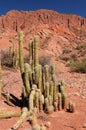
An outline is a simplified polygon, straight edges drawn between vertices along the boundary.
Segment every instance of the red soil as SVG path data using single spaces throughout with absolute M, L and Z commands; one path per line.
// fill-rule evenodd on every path
M 86 79 L 86 74 L 81 74 L 66 72 L 61 72 L 61 71 L 57 73 L 57 79 L 58 83 L 61 79 L 65 79 L 64 80 L 66 84 L 67 100 L 67 102 L 71 100 L 71 101 L 75 102 L 76 106 L 75 113 L 71 113 L 63 111 L 58 111 L 58 110 L 52 114 L 48 115 L 43 113 L 40 114 L 38 118 L 39 122 L 44 123 L 47 121 L 49 121 L 51 122 L 51 126 L 50 126 L 49 130 L 83 130 L 86 128 L 83 128 L 83 124 L 86 123 L 86 115 L 85 117 L 86 111 L 86 82 L 85 77 Z M 4 93 L 9 92 L 16 96 L 16 97 L 20 99 L 21 93 L 22 83 L 19 71 L 17 71 L 3 70 L 3 91 Z M 0 119 L 0 130 L 9 130 L 18 119 L 16 116 L 16 118 L 12 117 L 14 118 L 6 119 Z M 6 111 L 4 110 L 13 111 L 20 111 L 20 108 L 16 106 L 17 107 L 12 107 L 8 105 L 4 102 L 5 100 L 3 97 L 0 102 L 0 111 Z M 20 130 L 29 130 L 30 125 L 28 121 L 25 121 L 19 129 Z

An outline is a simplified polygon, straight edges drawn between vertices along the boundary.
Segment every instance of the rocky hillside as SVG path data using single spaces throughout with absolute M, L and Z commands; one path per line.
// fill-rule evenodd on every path
M 24 46 L 27 47 L 28 45 L 29 39 L 35 35 L 38 35 L 40 43 L 40 51 L 42 55 L 45 50 L 45 54 L 50 55 L 55 57 L 55 59 L 58 59 L 59 55 L 61 59 L 69 60 L 68 59 L 69 57 L 74 58 L 79 58 L 86 57 L 86 19 L 79 16 L 73 15 L 61 14 L 57 12 L 49 10 L 45 10 L 29 11 L 19 11 L 11 10 L 13 11 L 9 11 L 6 15 L 2 16 L 0 16 L 0 47 L 2 48 L 6 48 L 12 45 L 11 41 L 15 42 L 16 45 L 17 41 L 17 33 L 21 30 L 25 31 L 24 32 L 24 41 L 25 39 Z

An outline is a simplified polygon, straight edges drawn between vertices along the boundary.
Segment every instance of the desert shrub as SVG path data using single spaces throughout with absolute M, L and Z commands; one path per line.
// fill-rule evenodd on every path
M 51 55 L 43 55 L 39 57 L 39 63 L 43 66 L 47 64 L 48 65 L 50 65 L 51 57 Z
M 72 54 L 70 57 L 70 60 L 75 61 L 77 60 L 77 55 L 76 54 Z
M 77 50 L 81 50 L 80 49 L 84 48 L 84 45 L 80 44 L 78 44 L 76 48 Z
M 25 63 L 29 63 L 29 54 L 28 54 L 24 56 L 24 61 Z
M 60 57 L 59 55 L 59 59 L 65 61 L 66 62 L 71 58 L 69 56 L 65 56 L 61 55 Z
M 71 50 L 65 49 L 64 49 L 62 53 L 65 54 L 67 54 L 71 52 Z
M 13 60 L 9 55 L 9 50 L 1 50 L 1 54 L 2 66 L 11 67 L 13 67 Z
M 75 63 L 75 61 L 70 64 L 71 70 L 76 72 L 85 73 L 86 73 L 86 59 L 84 59 L 80 61 L 76 61 Z

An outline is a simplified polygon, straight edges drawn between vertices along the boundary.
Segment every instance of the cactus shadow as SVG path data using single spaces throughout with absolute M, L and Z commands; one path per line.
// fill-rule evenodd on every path
M 19 99 L 15 96 L 12 94 L 10 94 L 10 102 L 15 106 L 22 107 L 22 104 L 21 99 Z M 3 94 L 3 96 L 6 100 L 4 102 L 9 105 L 6 98 L 6 94 Z

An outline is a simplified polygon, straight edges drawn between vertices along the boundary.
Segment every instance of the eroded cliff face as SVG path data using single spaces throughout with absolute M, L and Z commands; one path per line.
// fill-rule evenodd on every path
M 17 31 L 17 30 L 21 29 L 25 29 L 27 30 L 33 28 L 35 28 L 37 26 L 44 24 L 44 25 L 49 24 L 47 25 L 52 26 L 54 23 L 56 26 L 60 26 L 62 25 L 69 28 L 76 26 L 74 27 L 78 28 L 76 27 L 80 28 L 84 28 L 85 27 L 86 29 L 86 19 L 83 18 L 79 16 L 73 15 L 60 14 L 56 12 L 50 10 L 46 10 L 30 11 L 18 11 L 12 10 L 14 11 L 9 11 L 5 16 L 1 16 L 0 19 L 0 28 L 8 29 Z
M 24 34 L 25 46 L 27 46 L 29 39 L 35 35 L 38 35 L 39 37 L 41 52 L 45 50 L 45 52 L 55 56 L 56 55 L 61 55 L 63 51 L 64 48 L 68 48 L 72 51 L 81 43 L 84 45 L 86 45 L 86 19 L 79 16 L 73 15 L 61 14 L 51 10 L 46 10 L 28 11 L 19 11 L 11 10 L 13 11 L 9 11 L 6 15 L 2 16 L 0 16 L 0 35 L 2 38 L 2 42 L 4 38 L 7 39 L 13 38 L 15 42 L 15 38 L 17 37 L 17 32 L 20 32 L 18 31 L 23 30 Z M 7 42 L 3 43 L 6 44 L 6 43 Z M 1 41 L 0 43 L 1 45 Z M 8 41 L 9 43 L 9 40 Z

